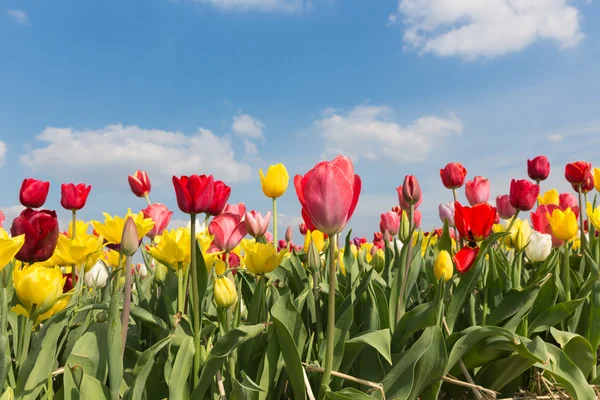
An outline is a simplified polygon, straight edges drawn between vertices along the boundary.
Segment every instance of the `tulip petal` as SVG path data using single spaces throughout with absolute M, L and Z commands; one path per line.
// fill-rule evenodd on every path
M 180 178 L 173 176 L 172 180 L 176 194 L 178 206 L 182 212 L 186 213 L 190 213 L 191 201 L 190 194 L 187 189 L 188 176 L 183 176 Z
M 458 251 L 454 256 L 453 260 L 456 266 L 456 270 L 460 273 L 467 273 L 472 266 L 477 256 L 479 251 L 478 247 L 474 249 L 469 247 L 465 247 Z
M 348 221 L 352 216 L 357 206 L 361 190 L 361 187 L 362 183 L 359 175 L 354 175 L 353 196 L 351 205 L 348 213 L 347 220 Z

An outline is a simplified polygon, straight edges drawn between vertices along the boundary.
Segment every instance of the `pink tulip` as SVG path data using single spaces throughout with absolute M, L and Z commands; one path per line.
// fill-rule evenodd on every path
M 273 241 L 273 235 L 270 231 L 266 231 L 264 235 L 267 242 L 268 243 L 272 243 Z
M 397 190 L 398 198 L 401 209 L 406 210 L 408 211 L 410 208 L 410 204 L 406 201 L 405 200 L 403 194 L 403 185 L 401 185 L 395 190 Z M 414 208 L 416 209 L 421 205 L 422 201 L 422 197 L 419 197 L 418 201 L 414 204 Z
M 361 189 L 361 181 L 359 176 L 354 174 L 354 168 L 350 159 L 343 156 L 339 156 L 330 162 L 326 161 L 316 164 L 314 168 L 307 172 L 304 176 L 296 175 L 294 181 L 296 192 L 302 207 L 302 214 L 305 220 L 310 221 L 315 228 L 327 234 L 332 235 L 342 231 L 351 217 L 357 205 Z
M 561 193 L 559 196 L 559 206 L 563 209 L 569 208 L 573 209 L 579 205 L 577 197 L 570 193 Z
M 167 206 L 163 204 L 159 203 L 153 203 L 144 209 L 142 212 L 145 218 L 151 218 L 154 222 L 154 227 L 145 235 L 149 238 L 153 240 L 156 235 L 160 235 L 167 227 L 170 221 L 173 212 L 169 210 Z
M 243 216 L 246 212 L 246 207 L 244 203 L 241 202 L 237 204 L 227 204 L 223 210 L 224 213 L 228 213 L 227 212 Z
M 400 224 L 400 219 L 397 213 L 393 211 L 386 212 L 388 213 L 381 214 L 380 221 L 380 231 L 385 234 L 387 233 L 391 236 L 395 236 L 399 232 Z
M 255 238 L 257 238 L 264 235 L 268 228 L 270 220 L 271 212 L 267 212 L 264 217 L 258 212 L 253 210 L 245 213 L 245 217 L 246 229 L 249 235 Z
M 501 195 L 496 197 L 496 206 L 498 213 L 499 217 L 506 220 L 511 218 L 515 216 L 516 211 L 515 207 L 512 206 L 510 202 L 510 195 Z
M 214 245 L 221 251 L 229 252 L 236 247 L 247 234 L 246 225 L 242 215 L 229 212 L 223 212 L 213 218 L 208 227 L 209 233 L 214 236 Z
M 454 202 L 450 202 L 446 203 L 443 203 L 438 206 L 438 210 L 440 219 L 442 223 L 446 220 L 447 221 L 449 226 L 453 226 L 454 224 L 454 212 L 455 214 Z
M 290 226 L 288 226 L 287 230 L 286 228 L 285 238 L 286 242 L 291 242 L 292 240 L 292 227 Z
M 481 176 L 476 176 L 472 181 L 466 181 L 465 188 L 465 194 L 468 201 L 471 206 L 481 203 L 487 203 L 489 199 L 490 193 L 490 184 L 489 180 Z

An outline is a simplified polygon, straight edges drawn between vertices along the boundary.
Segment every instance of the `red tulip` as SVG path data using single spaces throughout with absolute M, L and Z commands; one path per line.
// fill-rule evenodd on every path
M 548 160 L 545 156 L 541 155 L 536 157 L 532 160 L 527 160 L 528 176 L 533 180 L 537 182 L 544 181 L 549 176 L 550 170 L 550 165 Z
M 587 175 L 591 173 L 592 169 L 591 163 L 582 161 L 578 161 L 571 163 L 567 164 L 565 168 L 565 179 L 572 184 L 578 185 L 583 183 L 587 177 Z
M 487 203 L 489 199 L 490 193 L 490 184 L 489 180 L 481 176 L 476 176 L 472 181 L 466 181 L 465 190 L 465 194 L 468 201 L 471 206 L 481 203 Z
M 561 207 L 553 204 L 547 205 L 542 205 L 537 208 L 535 212 L 531 212 L 530 215 L 531 220 L 533 229 L 538 232 L 551 235 L 552 239 L 552 246 L 556 248 L 561 247 L 564 241 L 555 237 L 552 230 L 549 222 L 547 216 L 552 214 L 555 209 L 560 209 L 565 210 Z
M 581 184 L 581 192 L 585 194 L 589 192 L 595 188 L 593 175 L 590 171 L 586 176 L 584 180 Z M 577 192 L 579 191 L 579 185 L 573 184 L 572 185 L 573 189 Z
M 73 289 L 78 279 L 78 275 L 75 275 L 75 282 L 73 282 L 73 275 L 71 274 L 63 274 L 63 278 L 65 278 L 65 282 L 63 288 L 63 293 L 66 293 Z
M 405 200 L 403 194 L 403 185 L 400 186 L 396 188 L 398 196 L 401 211 L 402 210 L 407 210 L 407 212 L 410 208 L 410 204 L 406 201 Z M 415 203 L 414 208 L 417 209 L 421 205 L 422 201 L 422 197 Z
M 368 241 L 366 237 L 354 237 L 352 241 L 353 244 L 358 248 L 360 248 L 362 244 L 367 243 L 367 241 Z
M 529 211 L 535 206 L 539 192 L 539 186 L 536 184 L 526 180 L 518 180 L 512 179 L 510 187 L 510 204 L 516 209 L 522 211 Z
M 169 223 L 172 216 L 173 212 L 169 210 L 167 206 L 163 204 L 159 203 L 154 203 L 141 210 L 145 218 L 151 218 L 154 222 L 154 227 L 145 235 L 152 240 L 153 240 L 156 235 L 162 234 L 167 227 Z
M 264 235 L 268 228 L 270 220 L 271 212 L 267 212 L 263 218 L 261 213 L 253 210 L 245 213 L 245 219 L 246 229 L 249 235 L 255 238 L 257 238 Z
M 443 184 L 446 188 L 451 189 L 455 189 L 459 188 L 464 184 L 467 173 L 467 171 L 461 163 L 455 162 L 451 162 L 446 165 L 445 168 L 440 170 L 440 175 Z
M 61 184 L 61 203 L 62 207 L 68 210 L 78 210 L 82 209 L 85 205 L 89 194 L 91 189 L 91 185 L 88 186 L 83 183 L 76 185 L 71 183 L 67 184 Z
M 578 206 L 578 201 L 577 197 L 570 193 L 561 193 L 559 196 L 559 204 L 562 209 L 570 208 L 573 209 Z
M 214 245 L 221 251 L 228 252 L 235 248 L 247 234 L 246 225 L 242 215 L 229 212 L 223 212 L 213 218 L 208 227 L 209 233 L 214 236 Z
M 301 234 L 301 235 L 305 236 L 308 230 L 306 223 L 303 222 L 299 224 L 299 230 Z
M 409 205 L 414 205 L 421 202 L 422 198 L 422 193 L 417 178 L 412 175 L 406 175 L 402 187 L 402 197 L 406 203 L 411 204 Z
M 455 202 L 455 226 L 462 237 L 471 242 L 479 242 L 486 238 L 491 232 L 496 216 L 496 209 L 487 203 L 478 204 L 472 207 L 464 207 L 459 202 Z
M 32 178 L 28 178 L 23 181 L 20 191 L 20 200 L 21 204 L 25 207 L 32 208 L 38 208 L 42 206 L 46 201 L 49 190 L 50 183 L 38 180 Z
M 504 219 L 508 219 L 512 218 L 516 214 L 516 210 L 511 204 L 509 195 L 501 195 L 496 197 L 496 207 L 500 218 Z
M 174 175 L 172 179 L 176 194 L 178 206 L 182 212 L 189 214 L 198 214 L 208 212 L 212 203 L 214 191 L 214 179 L 212 175 L 206 176 L 190 175 L 192 176 L 182 176 L 178 178 Z
M 374 235 L 373 242 L 374 246 L 375 246 L 382 249 L 385 247 L 384 236 L 381 232 L 375 232 Z
M 462 274 L 468 272 L 473 265 L 479 251 L 479 247 L 474 248 L 468 247 L 464 247 L 454 255 L 453 260 L 456 266 L 457 271 Z
M 17 260 L 28 263 L 45 261 L 51 257 L 56 247 L 59 233 L 57 217 L 55 211 L 43 210 L 37 211 L 27 207 L 13 222 L 10 231 L 12 236 L 17 236 L 25 233 L 25 242 L 15 257 Z
M 136 170 L 134 174 L 128 176 L 128 181 L 132 192 L 138 197 L 146 197 L 150 193 L 151 189 L 151 182 L 146 172 L 140 170 Z
M 297 195 L 302 206 L 302 212 L 305 222 L 310 221 L 315 228 L 330 235 L 338 233 L 342 231 L 351 217 L 357 205 L 361 189 L 361 181 L 359 176 L 354 174 L 354 168 L 350 159 L 343 156 L 338 156 L 332 162 L 325 161 L 319 163 L 303 176 L 296 175 L 294 181 Z
M 380 231 L 385 234 L 387 233 L 391 236 L 394 236 L 398 234 L 400 227 L 400 218 L 397 213 L 392 211 L 386 212 L 388 213 L 381 214 L 380 221 Z
M 207 214 L 215 216 L 223 212 L 229 198 L 231 192 L 231 188 L 222 181 L 214 181 L 214 188 L 213 199 L 209 208 Z

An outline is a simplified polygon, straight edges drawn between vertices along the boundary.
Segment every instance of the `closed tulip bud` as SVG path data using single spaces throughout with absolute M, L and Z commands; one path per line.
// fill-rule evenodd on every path
M 253 210 L 245 213 L 245 223 L 247 232 L 251 237 L 257 238 L 263 236 L 267 230 L 269 225 L 270 220 L 271 212 L 267 212 L 263 218 L 261 213 Z
M 154 273 L 154 279 L 157 283 L 162 284 L 166 281 L 167 271 L 168 273 L 168 267 L 163 264 L 157 261 Z
M 293 227 L 289 226 L 288 227 L 286 230 L 285 236 L 285 240 L 287 243 L 291 243 L 292 241 L 292 228 Z
M 550 171 L 550 165 L 548 160 L 544 155 L 535 157 L 533 160 L 527 160 L 528 176 L 533 180 L 537 182 L 543 181 L 548 178 Z
M 547 191 L 542 195 L 538 195 L 538 201 L 539 205 L 548 205 L 550 204 L 559 205 L 559 195 L 557 190 L 555 189 L 551 189 Z
M 15 268 L 13 272 L 13 281 L 16 294 L 26 310 L 30 313 L 33 305 L 37 305 L 36 312 L 43 313 L 49 310 L 56 302 L 58 298 L 63 292 L 62 290 L 65 282 L 61 269 L 58 267 L 49 268 L 38 265 L 34 265 L 24 268 Z
M 446 220 L 449 226 L 454 226 L 454 212 L 455 214 L 454 202 L 449 202 L 447 203 L 443 203 L 438 206 L 439 216 L 443 224 Z
M 220 277 L 215 280 L 214 285 L 214 298 L 216 303 L 219 308 L 223 308 L 227 309 L 237 302 L 237 293 L 235 285 L 228 277 Z
M 461 163 L 455 162 L 451 162 L 446 165 L 445 168 L 440 170 L 440 176 L 443 184 L 446 188 L 451 189 L 455 189 L 459 188 L 464 184 L 467 173 L 467 170 L 463 167 Z
M 466 181 L 465 188 L 465 194 L 468 201 L 471 206 L 482 203 L 487 203 L 489 199 L 490 193 L 490 184 L 489 180 L 481 176 L 477 176 L 471 181 Z
M 468 272 L 473 265 L 479 251 L 479 247 L 474 248 L 468 247 L 464 247 L 456 253 L 453 258 L 454 263 L 458 272 L 462 274 Z
M 559 204 L 558 204 L 563 210 L 569 208 L 573 209 L 578 206 L 578 201 L 577 197 L 570 193 L 561 193 L 559 196 Z
M 146 197 L 150 193 L 151 189 L 151 182 L 146 172 L 141 170 L 136 170 L 134 174 L 128 176 L 128 181 L 132 192 L 138 197 Z
M 109 274 L 106 266 L 103 261 L 98 261 L 89 271 L 84 274 L 84 281 L 87 286 L 91 288 L 98 289 L 104 288 L 106 284 Z
M 308 248 L 307 250 L 306 243 L 304 248 L 307 255 L 307 264 L 309 269 L 313 271 L 318 271 L 321 266 L 321 260 L 320 253 L 316 246 L 314 242 L 309 242 Z
M 303 222 L 299 224 L 299 230 L 301 234 L 302 235 L 306 235 L 308 229 L 305 223 Z
M 596 191 L 600 192 L 600 168 L 594 168 L 593 171 L 593 178 L 595 186 Z M 0 222 L 0 227 L 1 225 L 1 220 Z
M 392 211 L 386 212 L 388 213 L 381 214 L 380 221 L 380 231 L 385 235 L 386 233 L 391 236 L 397 235 L 400 228 L 400 218 L 397 213 Z
M 496 197 L 496 206 L 499 217 L 506 220 L 515 216 L 516 210 L 511 204 L 509 195 L 501 195 Z
M 231 188 L 222 181 L 214 181 L 214 187 L 213 198 L 211 203 L 206 213 L 209 215 L 215 216 L 223 212 L 231 193 Z
M 529 239 L 532 232 L 528 220 L 517 220 L 513 225 L 510 232 L 510 236 L 511 246 L 518 252 L 519 252 L 526 248 L 527 244 L 529 243 Z
M 289 176 L 286 167 L 280 163 L 278 164 L 269 166 L 266 176 L 263 173 L 262 169 L 259 170 L 262 189 L 265 196 L 275 199 L 281 197 L 287 189 L 289 181 Z
M 586 176 L 584 180 L 580 185 L 572 184 L 573 189 L 577 192 L 579 191 L 579 187 L 581 187 L 581 191 L 584 195 L 594 189 L 594 177 L 592 173 L 591 172 L 586 175 Z
M 19 252 L 14 256 L 17 260 L 28 263 L 40 262 L 48 260 L 53 254 L 58 242 L 58 234 L 59 234 L 57 217 L 55 211 L 44 210 L 38 211 L 27 208 L 16 218 L 13 221 L 10 231 L 13 237 L 25 234 L 25 241 Z
M 421 200 L 422 194 L 417 178 L 412 175 L 407 175 L 404 180 L 402 187 L 402 196 L 405 202 L 411 205 L 415 205 Z
M 176 195 L 178 206 L 183 213 L 190 214 L 199 214 L 208 212 L 212 204 L 214 192 L 214 179 L 212 175 L 206 176 L 190 175 L 192 176 L 182 176 L 179 178 L 174 175 L 172 179 Z
M 533 262 L 542 262 L 546 260 L 550 253 L 552 249 L 552 239 L 551 235 L 535 231 L 531 232 L 529 244 L 525 249 L 525 253 L 528 259 Z
M 434 263 L 434 275 L 438 281 L 443 276 L 445 282 L 449 281 L 452 277 L 453 273 L 453 266 L 452 259 L 449 253 L 445 250 L 441 250 L 438 255 Z
M 399 238 L 403 243 L 407 243 L 407 242 L 410 238 L 410 222 L 407 213 L 403 212 L 405 213 L 402 213 L 401 221 L 399 233 Z
M 28 178 L 23 181 L 20 191 L 20 200 L 21 204 L 25 207 L 32 208 L 38 208 L 42 206 L 46 201 L 49 190 L 50 183 L 38 180 L 32 178 Z
M 144 218 L 151 218 L 154 222 L 154 227 L 145 235 L 152 240 L 158 235 L 161 235 L 168 225 L 172 216 L 173 212 L 169 210 L 167 206 L 163 204 L 159 203 L 155 203 L 150 205 L 143 210 L 142 211 Z
M 404 199 L 403 194 L 403 185 L 400 186 L 396 188 L 398 196 L 398 198 L 400 206 L 395 206 L 397 207 L 401 210 L 408 211 L 410 208 L 410 204 Z M 415 209 L 418 209 L 422 202 L 422 197 L 414 206 Z M 397 211 L 394 207 L 391 211 Z
M 125 222 L 121 241 L 120 246 L 123 255 L 128 256 L 133 256 L 138 249 L 139 248 L 140 240 L 138 237 L 137 228 L 134 220 L 129 216 Z
M 586 178 L 588 174 L 590 174 L 592 167 L 591 163 L 582 161 L 576 161 L 578 162 L 568 163 L 565 167 L 565 177 L 569 183 L 577 185 L 582 184 Z
M 375 270 L 375 271 L 379 272 L 383 271 L 383 270 L 385 266 L 385 251 L 382 249 L 375 246 L 373 246 L 371 250 L 372 259 L 370 264 Z
M 67 184 L 62 184 L 61 189 L 61 203 L 62 207 L 68 210 L 78 210 L 82 209 L 85 205 L 89 194 L 91 189 L 91 185 L 89 186 L 82 183 L 76 185 L 72 183 Z
M 510 204 L 516 209 L 522 211 L 529 211 L 535 206 L 539 192 L 539 187 L 538 185 L 526 180 L 518 180 L 512 179 L 510 187 Z

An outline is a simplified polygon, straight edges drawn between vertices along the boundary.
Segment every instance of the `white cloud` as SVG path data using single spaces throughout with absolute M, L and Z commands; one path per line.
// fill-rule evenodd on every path
M 24 209 L 25 208 L 21 205 L 20 204 L 16 205 L 8 206 L 4 207 L 0 207 L 0 211 L 2 211 L 3 212 L 5 216 L 5 220 L 3 226 L 5 230 L 9 231 L 13 221 Z
M 558 133 L 553 133 L 555 134 L 551 134 L 547 137 L 550 142 L 559 142 L 564 138 L 563 135 L 562 135 Z
M 403 16 L 405 28 L 404 41 L 407 46 L 426 52 L 431 52 L 440 56 L 462 56 L 469 58 L 498 56 L 523 49 L 539 39 L 548 39 L 558 42 L 561 47 L 571 47 L 577 45 L 583 37 L 580 27 L 580 11 L 570 4 L 572 0 L 399 0 L 399 12 Z
M 248 140 L 244 140 L 245 154 L 248 155 L 256 155 L 258 154 L 258 150 L 256 144 Z
M 7 148 L 6 144 L 2 141 L 0 141 L 0 167 L 4 165 L 7 149 Z
M 254 138 L 263 138 L 263 130 L 266 126 L 260 121 L 247 114 L 241 114 L 233 117 L 232 129 L 235 134 L 241 137 Z
M 214 174 L 216 178 L 232 182 L 250 180 L 251 169 L 248 165 L 237 161 L 229 139 L 217 136 L 210 131 L 202 128 L 192 135 L 155 129 L 145 129 L 135 126 L 123 126 L 119 124 L 107 126 L 97 130 L 74 130 L 70 128 L 60 128 L 48 127 L 36 138 L 45 144 L 20 156 L 20 161 L 28 170 L 39 171 L 64 179 L 77 179 L 91 183 L 112 183 L 116 179 L 121 179 L 139 169 L 146 170 L 153 180 L 157 182 L 170 181 L 172 175 L 205 174 Z
M 408 125 L 402 126 L 392 120 L 392 111 L 385 106 L 361 105 L 355 107 L 345 115 L 338 112 L 315 122 L 317 128 L 325 139 L 326 150 L 329 155 L 344 154 L 356 159 L 362 157 L 369 159 L 376 159 L 385 158 L 395 162 L 401 163 L 424 160 L 433 148 L 440 145 L 445 137 L 452 135 L 461 135 L 463 128 L 461 121 L 455 116 L 451 115 L 447 118 L 441 118 L 433 116 L 426 116 L 419 118 Z
M 10 17 L 14 19 L 14 21 L 21 25 L 28 26 L 30 23 L 29 17 L 27 13 L 25 11 L 16 9 L 9 9 L 8 8 L 7 13 Z
M 395 25 L 397 21 L 397 15 L 395 14 L 391 14 L 388 16 L 387 27 Z
M 311 6 L 311 2 L 307 0 L 193 0 L 198 3 L 207 4 L 224 11 L 250 11 L 252 10 L 270 12 L 274 11 L 291 13 L 305 9 L 309 9 Z

